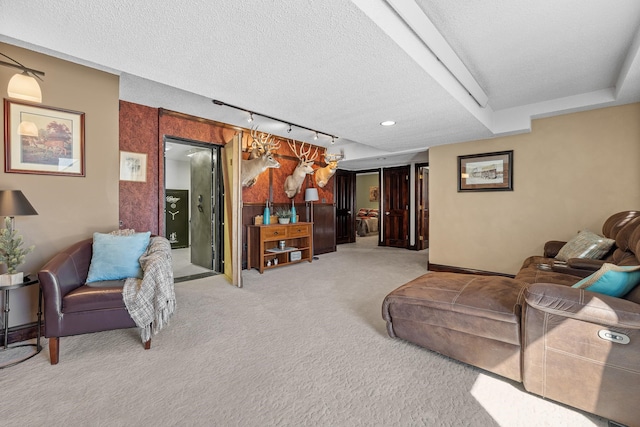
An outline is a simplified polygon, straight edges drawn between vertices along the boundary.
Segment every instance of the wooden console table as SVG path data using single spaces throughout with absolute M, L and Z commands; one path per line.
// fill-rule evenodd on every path
M 304 261 L 312 262 L 313 252 L 313 240 L 312 236 L 313 224 L 309 222 L 300 222 L 291 224 L 253 225 L 248 226 L 247 245 L 247 269 L 256 268 L 262 274 L 265 270 Z M 284 241 L 284 249 L 280 248 L 280 241 Z

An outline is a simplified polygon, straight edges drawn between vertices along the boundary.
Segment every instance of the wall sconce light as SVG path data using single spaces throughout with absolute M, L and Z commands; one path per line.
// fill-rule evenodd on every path
M 33 102 L 42 103 L 42 95 L 41 90 L 36 78 L 43 80 L 40 76 L 45 76 L 44 72 L 28 68 L 10 57 L 0 52 L 0 55 L 14 62 L 12 63 L 0 61 L 0 65 L 17 69 L 22 70 L 22 73 L 15 74 L 10 80 L 8 85 L 7 92 L 9 97 Z

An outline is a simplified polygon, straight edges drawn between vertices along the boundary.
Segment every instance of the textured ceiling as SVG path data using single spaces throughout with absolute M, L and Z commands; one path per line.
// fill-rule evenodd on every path
M 310 132 L 296 127 L 288 134 L 286 124 L 256 118 L 261 130 L 330 147 L 331 151 L 344 150 L 347 159 L 341 165 L 354 170 L 423 160 L 428 147 L 529 130 L 531 118 L 609 105 L 640 101 L 640 3 L 636 0 L 497 1 L 397 0 L 216 1 L 176 0 L 172 2 L 109 0 L 88 3 L 80 0 L 36 0 L 19 2 L 0 0 L 0 40 L 121 75 L 121 99 L 179 111 L 246 127 L 246 113 L 211 103 L 212 98 L 339 137 L 333 147 L 326 136 L 314 141 Z M 398 125 L 386 129 L 378 123 L 394 119 Z M 46 104 L 46 80 L 43 89 Z

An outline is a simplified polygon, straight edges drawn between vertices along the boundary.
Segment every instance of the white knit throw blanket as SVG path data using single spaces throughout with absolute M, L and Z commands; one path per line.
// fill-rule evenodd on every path
M 143 343 L 148 341 L 151 337 L 152 331 L 155 335 L 168 323 L 176 308 L 173 273 L 171 259 L 171 249 L 169 241 L 163 237 L 152 237 L 147 250 L 139 259 L 143 272 L 143 279 L 131 278 L 126 279 L 123 289 L 123 299 L 130 315 L 136 324 L 141 330 L 141 338 Z

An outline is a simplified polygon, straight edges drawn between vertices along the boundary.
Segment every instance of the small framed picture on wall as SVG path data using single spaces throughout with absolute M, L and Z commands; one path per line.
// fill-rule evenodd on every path
M 458 192 L 487 191 L 513 191 L 513 150 L 508 151 L 458 156 Z
M 147 158 L 147 153 L 137 153 L 125 151 L 120 151 L 120 180 L 123 181 L 146 182 Z

